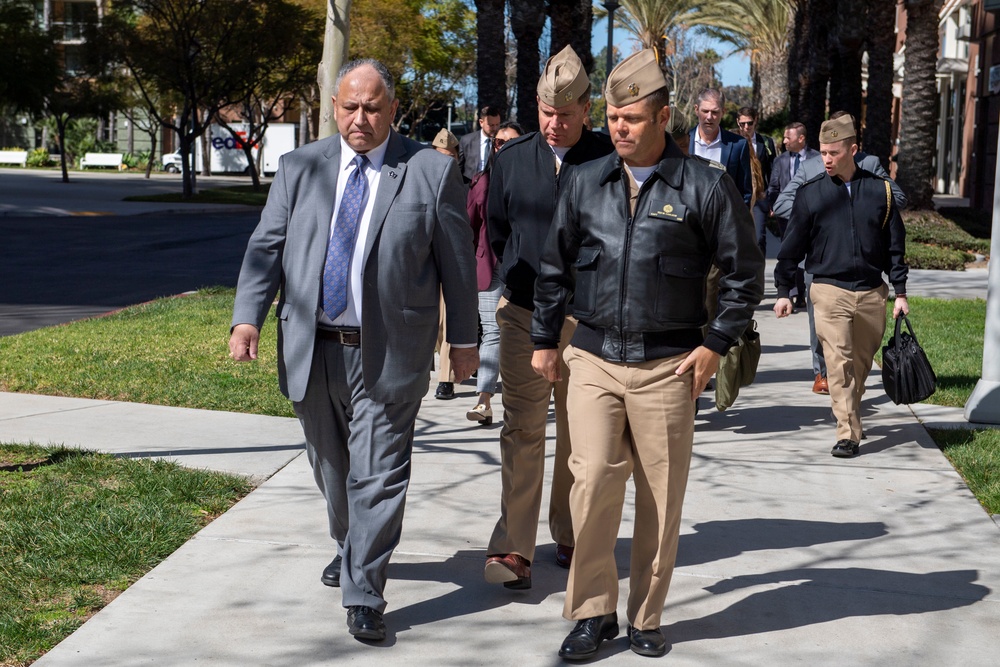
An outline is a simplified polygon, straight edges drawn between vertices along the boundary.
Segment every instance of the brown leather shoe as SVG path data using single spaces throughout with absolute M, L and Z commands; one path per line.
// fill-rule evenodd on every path
M 515 554 L 506 554 L 487 557 L 484 573 L 485 580 L 490 583 L 502 583 L 506 588 L 518 590 L 531 589 L 530 563 L 522 556 Z
M 555 560 L 557 565 L 563 568 L 568 569 L 570 566 L 574 550 L 574 547 L 560 544 L 557 544 L 555 552 Z
M 813 393 L 824 395 L 829 395 L 829 390 L 828 379 L 818 373 L 816 376 L 812 390 Z

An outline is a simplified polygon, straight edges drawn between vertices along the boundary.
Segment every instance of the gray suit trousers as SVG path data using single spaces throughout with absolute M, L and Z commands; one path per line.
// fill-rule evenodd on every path
M 308 386 L 303 401 L 293 403 L 306 437 L 307 453 L 318 486 L 327 501 L 330 532 L 343 558 L 341 584 L 344 606 L 367 606 L 382 612 L 385 608 L 384 590 L 390 557 L 400 539 L 406 492 L 408 488 L 414 425 L 420 402 L 385 404 L 375 402 L 367 396 L 362 379 L 362 349 L 317 338 Z

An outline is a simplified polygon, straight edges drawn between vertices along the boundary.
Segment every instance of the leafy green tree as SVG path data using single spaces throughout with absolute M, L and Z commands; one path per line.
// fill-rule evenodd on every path
M 397 130 L 407 129 L 412 134 L 429 112 L 444 108 L 458 97 L 460 89 L 475 74 L 476 42 L 476 22 L 474 12 L 461 0 L 360 0 L 351 4 L 350 58 L 369 57 L 382 61 L 397 79 L 396 94 L 401 104 L 394 126 Z
M 4 63 L 0 70 L 0 105 L 18 111 L 36 114 L 43 110 L 46 97 L 59 85 L 60 67 L 53 39 L 36 24 L 33 5 L 26 0 L 0 0 L 0 42 L 4 49 Z
M 258 152 L 256 163 L 252 153 L 253 147 L 260 144 L 269 124 L 281 116 L 290 100 L 301 96 L 315 83 L 316 65 L 322 55 L 322 23 L 314 13 L 298 4 L 283 2 L 259 2 L 258 11 L 245 20 L 256 22 L 258 39 L 246 47 L 237 81 L 242 84 L 231 96 L 235 103 L 226 111 L 236 111 L 243 128 L 238 130 L 225 113 L 218 115 L 218 122 L 228 130 L 244 151 L 255 191 L 260 189 L 259 161 L 263 152 Z
M 195 139 L 201 135 L 220 109 L 237 101 L 246 85 L 241 78 L 255 65 L 246 61 L 248 46 L 268 38 L 268 28 L 252 17 L 285 0 L 119 0 L 103 19 L 101 40 L 112 48 L 116 58 L 132 75 L 140 92 L 147 101 L 147 109 L 166 127 L 177 133 L 182 157 L 183 197 L 193 196 L 195 187 L 190 158 Z M 156 96 L 165 94 L 177 96 L 176 114 L 166 115 L 156 104 Z

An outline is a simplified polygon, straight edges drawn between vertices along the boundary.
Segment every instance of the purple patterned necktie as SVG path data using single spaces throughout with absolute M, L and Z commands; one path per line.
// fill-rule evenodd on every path
M 346 310 L 348 279 L 352 254 L 363 209 L 367 185 L 367 180 L 364 174 L 364 166 L 369 162 L 365 156 L 357 155 L 352 161 L 356 167 L 349 175 L 329 242 L 327 255 L 323 276 L 323 310 L 330 319 L 334 320 Z

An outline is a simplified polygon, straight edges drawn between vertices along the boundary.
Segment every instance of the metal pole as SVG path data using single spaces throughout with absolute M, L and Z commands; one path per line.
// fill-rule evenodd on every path
M 608 35 L 606 55 L 606 63 L 605 82 L 610 74 L 613 66 L 613 41 L 614 19 L 614 13 L 620 6 L 619 2 L 611 1 L 601 3 L 608 13 Z
M 989 264 L 987 302 L 983 355 L 983 366 L 982 375 L 965 406 L 965 417 L 967 421 L 990 424 L 1000 424 L 1000 253 L 1000 213 L 1000 177 L 995 180 L 990 260 Z M 997 153 L 997 174 L 1000 175 L 1000 152 Z M 998 136 L 998 150 L 1000 150 L 1000 136 Z

